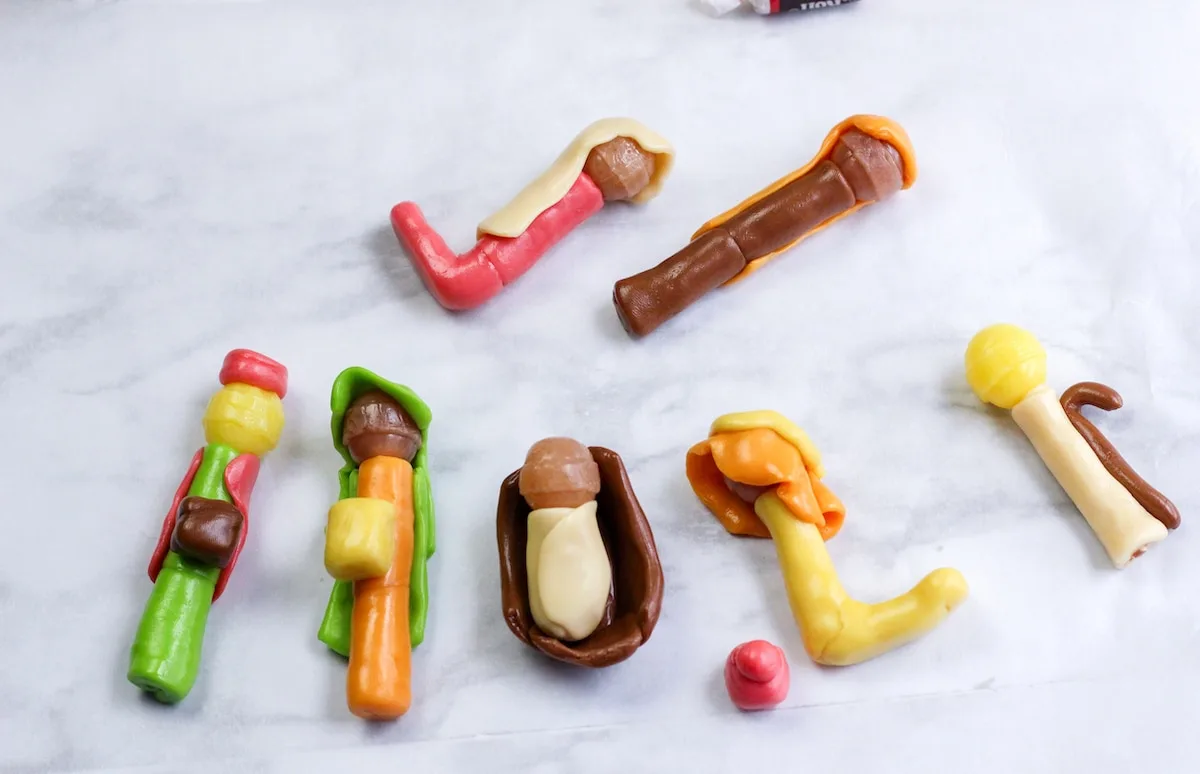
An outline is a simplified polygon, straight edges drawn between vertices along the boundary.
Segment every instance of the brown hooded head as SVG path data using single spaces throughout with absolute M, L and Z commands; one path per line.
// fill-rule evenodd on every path
M 411 461 L 420 449 L 422 441 L 419 426 L 394 398 L 379 390 L 373 390 L 363 394 L 353 401 L 344 413 L 342 440 L 355 463 L 360 464 L 367 459 L 379 456 L 393 457 Z

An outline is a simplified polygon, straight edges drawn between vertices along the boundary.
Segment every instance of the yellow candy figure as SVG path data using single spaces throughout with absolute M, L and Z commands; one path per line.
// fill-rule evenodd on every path
M 773 538 L 793 611 L 807 652 L 814 661 L 828 665 L 851 665 L 877 656 L 928 633 L 967 597 L 969 587 L 959 571 L 947 568 L 935 570 L 906 593 L 885 602 L 869 604 L 851 598 L 842 586 L 824 542 L 838 533 L 846 511 L 840 501 L 821 481 L 823 473 L 819 452 L 801 429 L 775 411 L 753 411 L 722 416 L 713 423 L 709 437 L 688 451 L 687 478 L 701 501 L 732 534 Z

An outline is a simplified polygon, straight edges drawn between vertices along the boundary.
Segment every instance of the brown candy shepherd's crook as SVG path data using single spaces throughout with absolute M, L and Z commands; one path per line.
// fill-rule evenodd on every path
M 1137 474 L 1100 431 L 1081 412 L 1081 407 L 1087 404 L 1110 412 L 1123 406 L 1122 396 L 1110 387 L 1096 382 L 1081 382 L 1070 387 L 1062 394 L 1060 402 L 1070 422 L 1092 449 L 1105 468 L 1134 498 L 1147 512 L 1170 530 L 1178 528 L 1181 522 L 1180 514 L 1172 502 Z
M 528 505 L 519 490 L 520 469 L 508 476 L 501 486 L 497 514 L 497 537 L 500 567 L 502 607 L 505 620 L 514 635 L 530 646 L 557 660 L 586 667 L 606 667 L 627 659 L 650 638 L 660 613 L 664 583 L 662 569 L 649 523 L 637 499 L 620 456 L 609 449 L 594 446 L 589 449 L 599 469 L 601 486 L 598 496 L 598 524 L 613 571 L 613 592 L 600 625 L 590 636 L 579 642 L 565 643 L 542 632 L 535 623 L 529 607 L 526 561 Z

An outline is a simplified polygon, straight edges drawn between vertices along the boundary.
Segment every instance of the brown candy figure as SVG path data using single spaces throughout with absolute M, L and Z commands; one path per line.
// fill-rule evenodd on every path
M 842 122 L 830 132 L 817 155 L 808 164 L 781 179 L 699 228 L 688 245 L 655 267 L 616 282 L 612 297 L 623 327 L 635 338 L 647 335 L 713 289 L 736 282 L 803 239 L 864 206 L 880 201 L 915 182 L 916 172 L 915 158 L 906 134 L 898 124 L 879 116 L 857 115 Z
M 501 487 L 497 513 L 497 538 L 500 562 L 502 608 L 507 625 L 520 640 L 555 659 L 585 667 L 605 667 L 627 659 L 651 636 L 661 610 L 663 575 L 650 527 L 618 454 L 602 447 L 587 447 L 569 438 L 548 438 L 531 447 L 524 466 L 507 477 Z M 597 572 L 597 563 L 607 563 L 607 573 Z

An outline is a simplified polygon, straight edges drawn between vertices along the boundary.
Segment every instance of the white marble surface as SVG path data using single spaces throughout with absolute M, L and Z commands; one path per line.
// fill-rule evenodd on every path
M 1200 104 L 1194 97 L 1196 3 L 873 0 L 814 16 L 710 19 L 683 0 L 175 3 L 127 2 L 9 2 L 0 7 L 0 402 L 7 439 L 0 449 L 0 546 L 0 769 L 276 772 L 381 770 L 522 772 L 739 771 L 776 762 L 787 771 L 1185 773 L 1200 750 L 1200 614 L 1196 472 L 1200 467 Z M 430 455 L 440 527 L 428 641 L 415 653 L 415 708 L 398 724 L 369 728 L 344 711 L 343 668 L 313 637 L 330 583 L 321 566 L 321 531 L 339 462 L 328 437 L 328 389 L 336 372 L 358 363 L 414 387 L 434 408 Z M 534 439 L 564 433 L 621 451 L 655 530 L 668 582 L 661 621 L 650 643 L 626 664 L 593 674 L 551 664 L 517 642 L 500 619 L 493 517 L 498 485 Z M 780 409 L 806 428 L 826 455 L 829 485 L 845 499 L 850 518 L 830 549 L 852 594 L 890 597 L 942 563 L 962 569 L 972 586 L 971 599 L 925 641 L 856 668 L 816 669 L 803 654 L 769 542 L 731 539 L 698 504 L 683 478 L 683 455 L 718 413 L 760 407 Z M 150 586 L 143 572 L 164 509 L 200 437 L 199 418 L 225 351 L 242 345 L 266 352 L 291 368 L 287 433 L 258 480 L 248 552 L 209 622 L 201 678 L 185 704 L 168 709 L 143 699 L 124 679 L 128 646 Z M 915 188 L 815 238 L 744 285 L 715 295 L 643 343 L 624 337 L 609 303 L 612 281 L 665 258 L 702 222 L 809 157 L 830 126 L 855 111 L 888 114 L 909 128 L 923 168 Z M 609 208 L 477 314 L 450 316 L 427 296 L 386 225 L 391 204 L 412 197 L 457 248 L 467 247 L 475 224 L 542 168 L 590 120 L 632 114 L 675 141 L 679 165 L 660 198 L 644 208 Z M 1118 387 L 1128 406 L 1102 424 L 1133 465 L 1181 506 L 1185 527 L 1125 572 L 1117 571 L 1008 417 L 981 408 L 963 383 L 962 349 L 977 328 L 1003 318 L 1035 330 L 1048 346 L 1052 384 L 1095 378 Z M 787 706 L 770 714 L 739 715 L 725 699 L 719 671 L 730 646 L 760 636 L 782 644 L 793 663 Z

